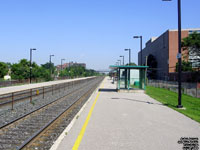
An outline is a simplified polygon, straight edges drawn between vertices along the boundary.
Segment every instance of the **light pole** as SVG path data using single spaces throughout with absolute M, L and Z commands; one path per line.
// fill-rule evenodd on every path
M 31 48 L 30 51 L 30 83 L 32 83 L 32 51 L 37 49 L 33 48 Z
M 117 60 L 119 61 L 119 65 L 121 65 L 121 60 Z
M 131 49 L 125 49 L 125 51 L 129 51 L 129 66 L 131 63 Z
M 63 63 L 62 62 L 66 59 L 61 59 L 61 72 L 63 68 L 62 67 Z
M 52 69 L 51 64 L 51 57 L 55 56 L 54 55 L 50 55 L 50 60 L 49 64 L 50 74 L 50 78 L 52 73 L 51 67 Z
M 182 92 L 181 91 L 181 75 L 182 71 L 181 68 L 182 62 L 181 58 L 182 60 L 181 56 L 182 58 L 181 53 L 181 0 L 177 0 L 178 4 L 177 2 L 178 8 L 178 52 L 177 56 L 178 60 L 178 103 L 177 108 L 181 108 L 183 107 L 181 101 Z M 172 1 L 170 0 L 162 0 L 165 1 Z
M 133 38 L 140 38 L 140 45 L 141 57 L 141 67 L 143 65 L 142 61 L 143 63 L 142 58 L 142 36 L 133 36 Z
M 124 64 L 124 56 L 119 56 L 123 58 L 123 66 Z

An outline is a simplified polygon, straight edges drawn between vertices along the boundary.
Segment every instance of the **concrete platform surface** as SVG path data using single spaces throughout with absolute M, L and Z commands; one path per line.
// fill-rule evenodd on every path
M 100 93 L 90 119 L 86 127 L 82 140 L 79 141 L 80 143 L 79 147 L 73 149 L 86 150 L 183 150 L 183 144 L 177 144 L 181 137 L 196 137 L 200 139 L 200 124 L 185 116 L 165 106 L 143 93 L 118 93 L 114 91 L 116 87 L 108 77 L 103 82 L 103 87 L 101 87 Z M 79 135 L 85 121 L 97 94 L 97 92 L 92 95 L 90 100 L 84 108 L 80 116 L 75 119 L 76 120 L 72 128 L 65 131 L 63 133 L 55 143 L 51 149 L 52 150 L 68 150 L 72 149 L 76 140 Z

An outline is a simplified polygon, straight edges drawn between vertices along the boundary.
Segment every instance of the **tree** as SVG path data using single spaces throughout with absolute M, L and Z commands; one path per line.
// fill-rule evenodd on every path
M 19 61 L 19 63 L 12 64 L 11 67 L 11 73 L 12 71 L 11 75 L 13 79 L 21 80 L 25 79 L 29 79 L 30 77 L 30 62 L 28 60 L 24 59 L 23 59 Z M 35 79 L 43 79 L 47 81 L 49 81 L 53 79 L 50 76 L 49 63 L 47 63 L 41 66 L 38 66 L 34 61 L 32 64 L 32 78 Z M 53 69 L 53 64 L 52 67 Z
M 72 78 L 77 77 L 84 77 L 91 76 L 95 76 L 99 75 L 95 70 L 89 69 L 89 70 L 84 68 L 83 66 L 72 66 L 67 68 L 66 68 L 60 72 L 60 77 L 62 77 L 67 76 Z
M 189 72 L 193 71 L 192 67 L 192 63 L 187 61 L 184 61 L 183 59 L 181 69 L 183 72 Z M 176 64 L 176 72 L 178 72 L 178 61 Z
M 32 78 L 35 79 L 43 79 L 47 80 L 47 76 L 49 75 L 49 70 L 48 70 L 45 68 L 41 66 L 38 66 L 34 61 L 32 64 Z
M 129 63 L 131 64 L 127 63 L 126 66 L 138 66 L 133 62 Z
M 60 76 L 63 77 L 64 76 L 75 77 L 80 76 L 78 77 L 84 76 L 85 70 L 85 68 L 81 66 L 72 66 L 70 67 L 69 67 L 65 69 L 62 71 L 61 70 Z
M 200 63 L 200 33 L 195 32 L 191 34 L 187 37 L 182 40 L 182 47 L 184 51 L 186 50 L 188 51 L 187 55 L 191 56 L 189 58 L 192 63 L 198 63 L 199 61 L 199 65 Z M 200 67 L 200 65 L 199 66 L 197 67 Z
M 29 61 L 26 60 L 26 59 L 22 59 L 18 62 L 20 63 L 16 63 L 12 65 L 11 66 L 11 76 L 13 79 L 17 79 L 21 80 L 24 79 L 28 79 L 30 76 L 30 66 L 29 68 L 30 64 Z
M 48 62 L 44 64 L 41 64 L 42 67 L 47 69 L 54 68 L 55 68 L 54 63 L 51 63 L 51 64 Z
M 49 70 L 49 72 L 51 68 L 52 73 L 53 75 L 56 69 L 56 66 L 55 68 L 54 63 L 51 63 L 51 65 L 48 61 L 47 63 L 41 65 L 42 67 Z
M 8 65 L 6 63 L 2 62 L 0 62 L 0 78 L 3 78 L 8 72 Z
M 41 66 L 35 70 L 36 74 L 38 75 L 37 78 L 44 79 L 47 81 L 49 81 L 53 79 L 50 77 L 50 73 L 49 69 L 44 68 L 44 67 Z

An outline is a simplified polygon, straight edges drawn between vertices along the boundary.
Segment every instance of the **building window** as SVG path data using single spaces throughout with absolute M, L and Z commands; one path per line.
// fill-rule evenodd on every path
M 195 32 L 200 33 L 200 30 L 191 30 L 187 32 L 190 34 L 191 34 Z
M 189 62 L 193 63 L 192 64 L 192 68 L 199 68 L 200 66 L 200 57 L 193 54 L 192 55 L 190 51 L 189 54 Z

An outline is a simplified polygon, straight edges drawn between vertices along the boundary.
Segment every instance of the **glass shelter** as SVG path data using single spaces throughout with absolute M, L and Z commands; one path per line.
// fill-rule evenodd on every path
M 117 90 L 131 90 L 140 89 L 145 90 L 146 86 L 146 74 L 148 66 L 110 66 L 110 68 L 116 70 L 117 72 Z

